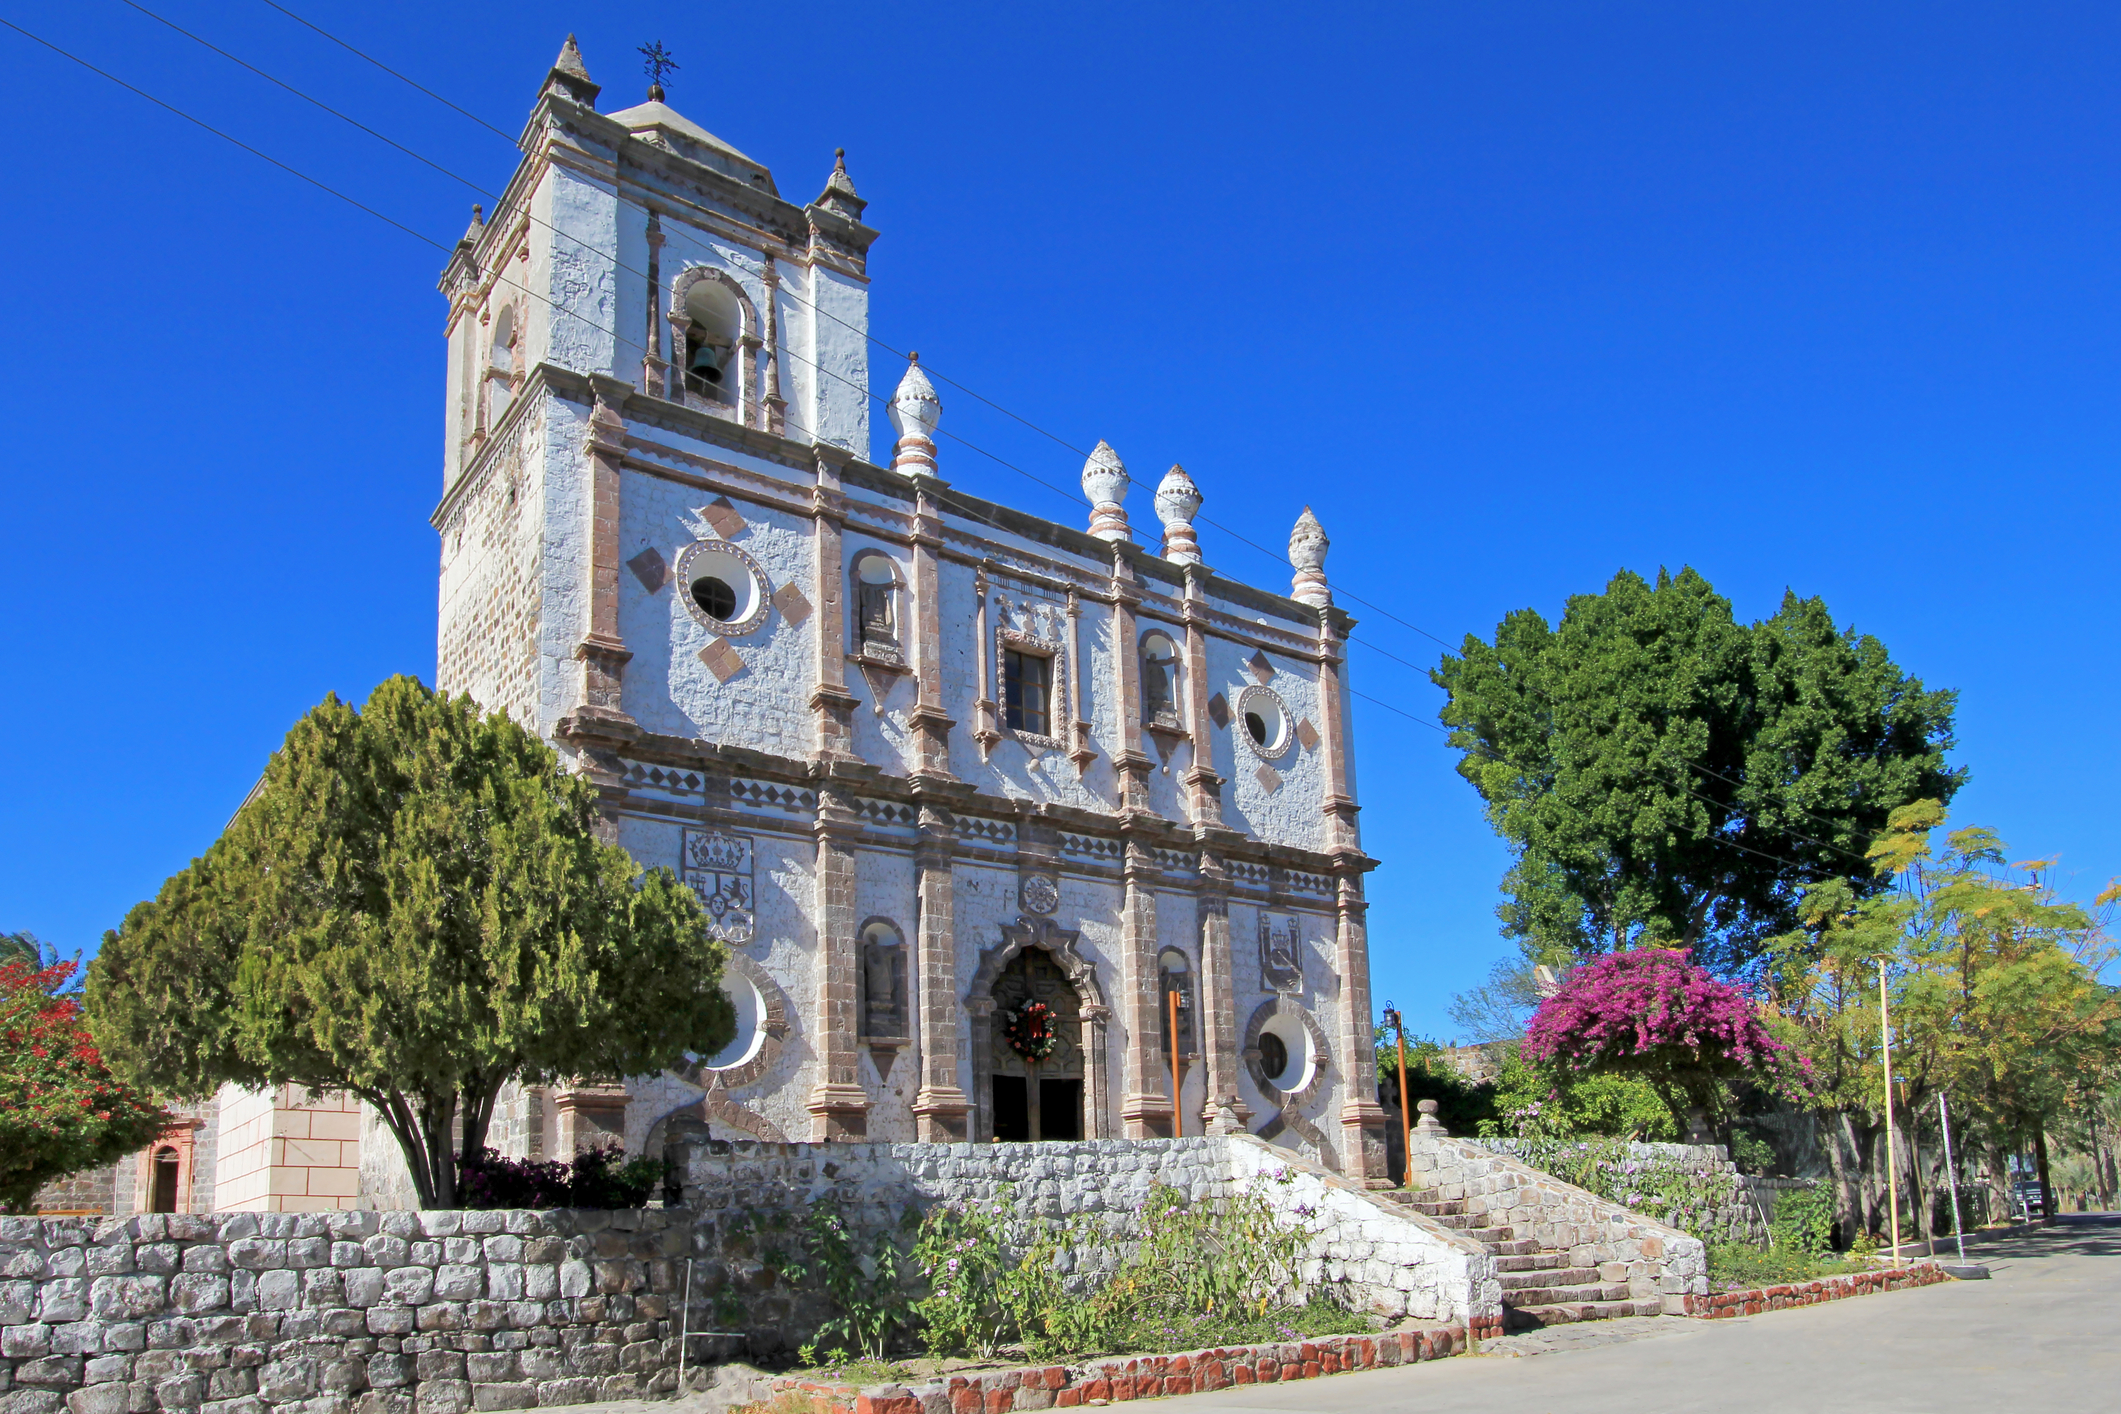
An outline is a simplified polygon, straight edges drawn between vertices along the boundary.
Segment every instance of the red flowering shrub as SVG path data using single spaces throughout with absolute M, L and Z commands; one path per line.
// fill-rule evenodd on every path
M 1686 951 L 1651 948 L 1604 955 L 1578 968 L 1539 1008 L 1529 1025 L 1522 1052 L 1530 1060 L 1552 1063 L 1570 1071 L 1634 1074 L 1650 1084 L 1695 1142 L 1705 1142 L 1708 1116 L 1715 1111 L 1723 1082 L 1745 1078 L 1787 1089 L 1801 1076 L 1802 1062 L 1767 1030 L 1744 993 L 1691 962 Z
M 149 1143 L 171 1120 L 149 1092 L 118 1081 L 107 1069 L 84 1024 L 78 1000 L 60 991 L 77 967 L 71 962 L 40 968 L 21 960 L 0 964 L 0 1211 L 28 1212 L 40 1187 L 65 1175 L 106 1164 Z

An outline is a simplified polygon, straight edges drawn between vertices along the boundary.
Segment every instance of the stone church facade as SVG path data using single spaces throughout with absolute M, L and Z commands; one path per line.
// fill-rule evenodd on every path
M 1209 569 L 1190 521 L 1202 493 L 1174 466 L 1153 494 L 1154 527 L 1130 520 L 1128 470 L 1102 441 L 1082 469 L 1087 523 L 1065 526 L 955 489 L 938 445 L 942 403 L 917 361 L 898 377 L 881 458 L 872 458 L 867 252 L 877 236 L 842 161 L 805 205 L 781 197 L 772 173 L 661 101 L 607 113 L 571 38 L 530 114 L 522 160 L 490 222 L 477 213 L 440 279 L 449 308 L 438 637 L 439 686 L 514 715 L 599 786 L 611 839 L 696 887 L 726 948 L 740 1034 L 725 1051 L 656 1078 L 503 1092 L 491 1136 L 503 1152 L 549 1158 L 613 1138 L 654 1153 L 674 1123 L 774 1141 L 1132 1138 L 1251 1131 L 1357 1177 L 1382 1179 L 1384 1119 L 1374 1092 L 1363 876 L 1343 646 L 1351 621 L 1331 603 L 1324 533 L 1306 509 L 1292 532 L 1288 592 L 1242 584 Z M 347 1096 L 225 1090 L 146 1152 L 39 1202 L 55 1212 L 409 1207 L 411 1191 L 389 1132 Z M 1037 1002 L 1052 1040 L 1029 1060 L 1008 1038 Z
M 727 949 L 741 1033 L 728 1050 L 656 1079 L 509 1096 L 495 1128 L 505 1148 L 552 1153 L 597 1130 L 652 1148 L 673 1118 L 772 1140 L 972 1140 L 1257 1132 L 1355 1175 L 1382 1173 L 1381 1119 L 1371 1078 L 1371 1007 L 1344 648 L 1349 621 L 1330 600 L 1323 533 L 1306 510 L 1289 542 L 1295 577 L 1286 593 L 1239 583 L 1208 568 L 1190 520 L 1202 494 L 1176 466 L 1158 484 L 1151 535 L 1130 520 L 1127 469 L 1102 442 L 1083 468 L 1087 525 L 1066 526 L 958 491 L 938 446 L 941 400 L 916 361 L 897 379 L 885 456 L 872 458 L 866 256 L 876 236 L 842 161 L 807 205 L 783 199 L 769 171 L 660 101 L 608 113 L 570 40 L 531 114 L 523 159 L 492 220 L 475 219 L 446 268 L 450 373 L 440 532 L 439 684 L 531 725 L 600 789 L 612 836 L 646 866 L 671 866 L 698 890 Z M 1045 1002 L 1054 1048 L 1030 1063 L 1006 1038 L 1028 1001 Z

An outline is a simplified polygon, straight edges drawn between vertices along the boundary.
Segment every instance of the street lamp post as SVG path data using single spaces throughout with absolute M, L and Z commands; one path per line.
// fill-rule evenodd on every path
M 1383 1023 L 1394 1030 L 1397 1036 L 1399 1096 L 1402 1118 L 1403 1142 L 1402 1146 L 1403 1166 L 1403 1185 L 1411 1183 L 1411 1125 L 1406 1072 L 1406 1052 L 1402 1014 L 1388 1001 L 1383 1012 Z

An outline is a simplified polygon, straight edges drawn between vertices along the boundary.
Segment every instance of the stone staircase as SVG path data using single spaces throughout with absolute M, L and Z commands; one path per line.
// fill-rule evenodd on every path
M 1393 1190 L 1379 1194 L 1483 1244 L 1493 1256 L 1501 1287 L 1505 1331 L 1619 1317 L 1661 1315 L 1660 1301 L 1631 1299 L 1628 1283 L 1604 1281 L 1597 1267 L 1573 1266 L 1567 1252 L 1541 1248 L 1536 1239 L 1518 1237 L 1512 1226 L 1486 1224 L 1483 1216 L 1468 1214 L 1465 1200 L 1448 1198 L 1434 1190 Z

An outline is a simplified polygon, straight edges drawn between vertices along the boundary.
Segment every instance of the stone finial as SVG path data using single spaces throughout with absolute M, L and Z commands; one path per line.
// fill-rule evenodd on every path
M 852 220 L 859 221 L 868 203 L 859 197 L 847 171 L 844 148 L 838 148 L 835 154 L 835 167 L 815 205 L 835 212 Z
M 547 94 L 557 93 L 593 108 L 601 87 L 590 78 L 573 33 L 569 34 L 547 77 L 543 92 Z
M 1154 508 L 1164 528 L 1162 556 L 1173 563 L 1198 565 L 1203 561 L 1191 521 L 1203 499 L 1195 483 L 1180 465 L 1174 464 L 1160 482 L 1154 497 Z
M 1414 1127 L 1417 1133 L 1442 1137 L 1447 1136 L 1448 1132 L 1437 1116 L 1439 1105 L 1435 1099 L 1424 1099 L 1417 1102 L 1415 1107 L 1420 1117 Z
M 893 469 L 915 478 L 936 476 L 936 450 L 934 436 L 940 425 L 941 405 L 933 386 L 918 362 L 918 353 L 914 352 L 890 405 L 888 416 L 898 435 Z
M 1129 487 L 1129 476 L 1117 453 L 1105 441 L 1100 440 L 1086 461 L 1081 477 L 1083 491 L 1092 504 L 1093 510 L 1088 534 L 1111 541 L 1131 540 L 1130 528 L 1122 504 Z
M 472 216 L 471 221 L 460 240 L 459 245 L 476 245 L 482 237 L 485 227 L 483 219 L 483 207 L 475 202 L 472 207 Z
M 1330 542 L 1312 511 L 1307 505 L 1292 530 L 1287 556 L 1295 569 L 1290 596 L 1297 601 L 1321 609 L 1331 606 L 1332 601 L 1324 571 L 1324 565 Z

